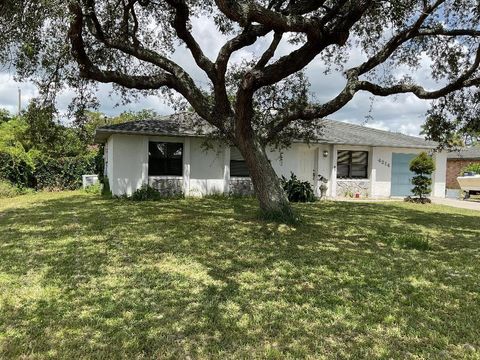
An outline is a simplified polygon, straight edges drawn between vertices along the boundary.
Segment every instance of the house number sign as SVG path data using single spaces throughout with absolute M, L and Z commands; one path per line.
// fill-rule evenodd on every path
M 379 163 L 389 168 L 390 168 L 390 163 L 380 158 L 378 160 Z

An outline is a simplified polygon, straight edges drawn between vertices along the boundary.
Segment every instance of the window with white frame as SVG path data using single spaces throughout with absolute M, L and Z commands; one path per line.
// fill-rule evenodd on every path
M 340 150 L 337 154 L 337 178 L 342 179 L 368 179 L 368 151 L 358 151 Z
M 148 176 L 183 176 L 183 143 L 163 142 L 149 142 L 149 159 Z

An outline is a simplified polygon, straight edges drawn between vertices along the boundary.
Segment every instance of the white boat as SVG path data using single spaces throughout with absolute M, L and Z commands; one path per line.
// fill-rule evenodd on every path
M 457 180 L 462 190 L 465 191 L 466 196 L 464 197 L 467 198 L 471 196 L 469 195 L 476 195 L 480 194 L 480 174 L 476 174 L 478 175 L 464 176 L 457 177 Z

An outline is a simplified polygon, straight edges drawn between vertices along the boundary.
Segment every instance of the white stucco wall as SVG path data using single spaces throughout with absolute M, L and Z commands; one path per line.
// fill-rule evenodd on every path
M 202 147 L 203 139 L 197 138 L 192 138 L 191 141 L 190 166 L 191 171 L 190 180 L 190 189 L 188 195 L 195 196 L 199 196 L 207 194 L 223 193 L 225 188 L 224 171 L 224 163 L 225 149 L 217 143 L 213 144 L 213 149 L 206 150 Z
M 148 172 L 148 141 L 161 141 L 182 142 L 184 146 L 184 175 L 178 178 L 183 179 L 184 192 L 188 196 L 199 196 L 207 194 L 228 192 L 229 166 L 230 156 L 229 148 L 222 147 L 218 142 L 212 149 L 206 150 L 202 148 L 202 138 L 194 138 L 122 135 L 115 134 L 108 139 L 107 166 L 107 174 L 109 178 L 112 193 L 116 195 L 130 194 L 149 181 Z M 279 176 L 289 177 L 292 170 L 301 181 L 308 181 L 315 186 L 319 187 L 318 174 L 328 178 L 328 195 L 333 197 L 337 196 L 336 171 L 336 153 L 340 150 L 362 150 L 369 151 L 369 196 L 375 198 L 386 198 L 390 196 L 391 185 L 392 153 L 420 153 L 422 149 L 379 147 L 315 144 L 309 146 L 305 144 L 293 144 L 291 148 L 285 150 L 281 153 L 277 151 L 268 151 L 267 153 L 274 169 Z M 445 191 L 446 165 L 446 155 L 441 153 L 435 155 L 437 169 L 433 176 L 434 185 L 432 195 L 436 197 L 444 197 Z M 328 155 L 324 157 L 324 151 L 328 151 Z
M 315 162 L 314 155 L 314 148 L 303 144 L 292 144 L 291 148 L 282 151 L 274 150 L 267 151 L 267 155 L 269 158 L 274 169 L 278 176 L 284 176 L 289 179 L 292 171 L 300 180 L 313 183 L 313 171 Z
M 329 161 L 330 155 L 330 149 L 329 145 L 319 145 L 293 144 L 290 148 L 282 151 L 270 150 L 267 153 L 272 165 L 278 176 L 284 176 L 289 178 L 292 171 L 301 181 L 308 181 L 314 185 L 314 170 L 317 170 L 317 173 L 320 174 L 328 179 L 330 170 Z M 323 157 L 323 150 L 329 151 L 328 157 Z M 315 153 L 317 151 L 320 153 L 317 159 Z
M 183 176 L 178 177 L 166 176 L 160 176 L 150 177 L 150 179 L 183 179 L 184 185 L 184 191 L 186 195 L 197 196 L 214 193 L 221 193 L 225 190 L 224 167 L 225 148 L 215 145 L 213 149 L 205 151 L 202 147 L 202 139 L 198 138 L 169 137 L 161 136 L 146 136 L 124 135 L 114 134 L 107 141 L 108 150 L 107 154 L 108 160 L 107 169 L 111 190 L 114 195 L 130 195 L 137 189 L 149 182 L 148 169 L 148 143 L 152 141 L 179 142 L 184 144 L 183 155 Z
M 391 148 L 373 147 L 372 150 L 370 178 L 371 184 L 371 196 L 374 198 L 385 198 L 390 196 L 391 190 L 392 150 Z M 403 153 L 405 150 L 396 149 L 393 151 Z
M 442 152 L 440 153 L 435 153 L 434 157 L 436 168 L 432 178 L 433 182 L 432 196 L 437 197 L 444 198 L 446 195 L 446 182 L 447 160 L 447 152 Z
M 111 168 L 109 174 L 109 179 L 111 191 L 115 195 L 130 195 L 143 184 L 147 182 L 148 158 L 148 143 L 147 138 L 143 136 L 114 134 L 109 138 L 109 156 L 112 156 L 110 163 Z
M 107 164 L 106 165 L 106 175 L 109 179 L 113 177 L 113 136 L 110 136 L 105 146 L 105 151 Z

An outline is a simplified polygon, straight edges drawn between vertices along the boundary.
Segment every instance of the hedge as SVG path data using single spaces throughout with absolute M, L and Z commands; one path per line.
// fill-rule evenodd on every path
M 95 153 L 83 156 L 58 158 L 40 157 L 34 160 L 32 165 L 27 162 L 17 158 L 13 154 L 5 152 L 0 152 L 0 177 L 9 181 L 19 187 L 27 187 L 34 188 L 38 190 L 72 190 L 80 188 L 82 183 L 82 175 L 95 173 L 98 168 L 98 158 Z
M 13 184 L 15 184 L 19 187 L 35 187 L 34 172 L 34 166 L 32 161 L 30 160 L 25 153 L 23 157 L 22 154 L 17 154 L 13 152 L 1 151 L 0 154 L 0 178 L 8 181 Z
M 78 157 L 68 157 L 56 159 L 50 158 L 42 159 L 36 163 L 34 175 L 35 177 L 37 189 L 58 190 L 75 190 L 82 186 L 82 175 L 94 173 L 95 171 L 95 158 L 92 156 L 80 156 Z

